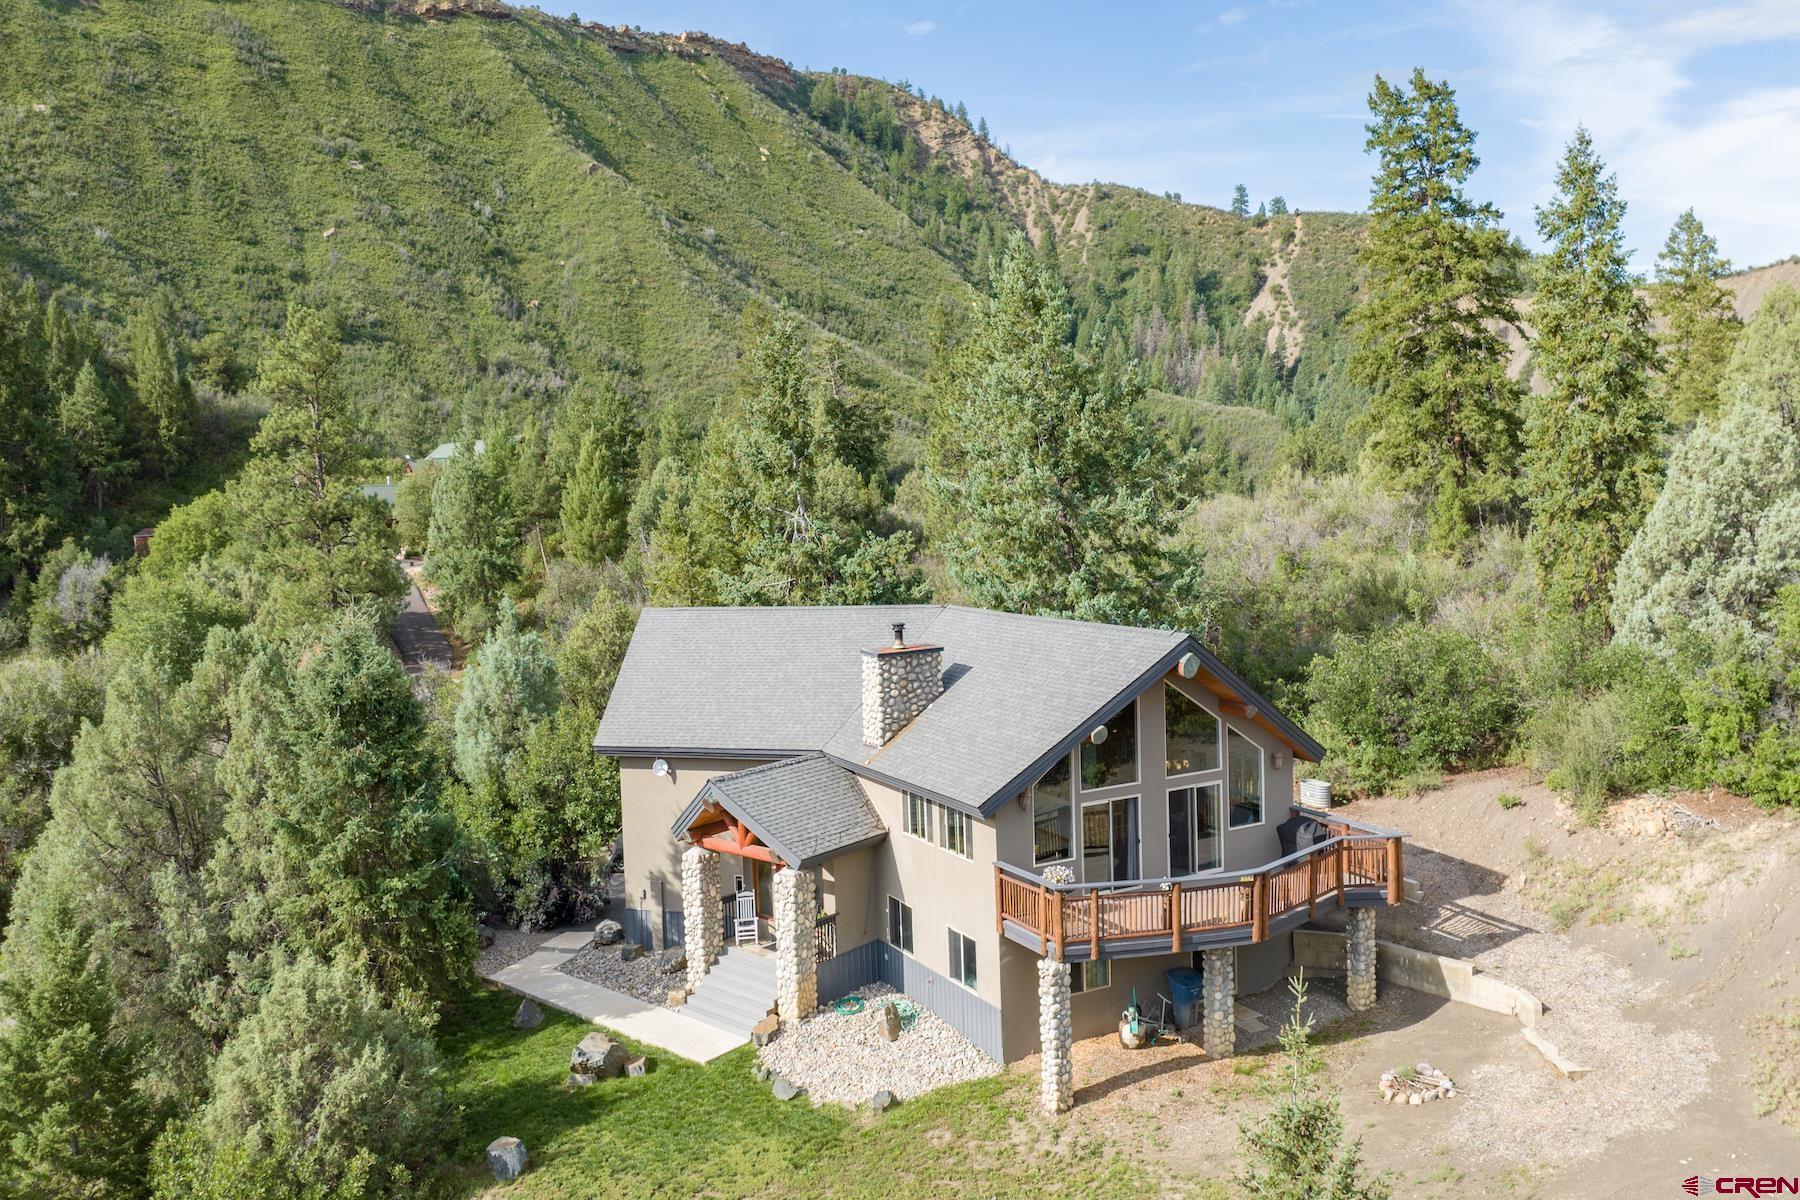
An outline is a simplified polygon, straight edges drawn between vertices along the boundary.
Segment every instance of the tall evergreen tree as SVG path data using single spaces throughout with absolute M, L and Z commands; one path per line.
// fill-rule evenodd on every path
M 562 487 L 562 538 L 565 552 L 582 561 L 596 563 L 619 556 L 624 548 L 625 526 L 643 435 L 634 406 L 617 388 L 607 383 L 589 383 L 577 389 L 559 416 L 552 446 L 552 461 Z
M 923 587 L 913 560 L 916 544 L 909 531 L 888 532 L 881 481 L 861 472 L 857 465 L 879 460 L 879 423 L 860 419 L 828 357 L 809 354 L 797 318 L 783 312 L 754 344 L 746 358 L 747 394 L 708 430 L 699 468 L 683 504 L 666 504 L 652 543 L 654 593 L 663 602 L 763 604 L 836 604 L 892 602 L 918 598 Z
M 58 423 L 71 451 L 74 466 L 79 474 L 81 492 L 96 508 L 104 508 L 108 489 L 117 481 L 129 474 L 136 464 L 123 456 L 121 432 L 112 401 L 103 387 L 93 362 L 81 366 L 59 407 Z
M 1545 388 L 1528 399 L 1525 438 L 1526 490 L 1532 517 L 1531 544 L 1545 594 L 1557 606 L 1578 611 L 1608 602 L 1616 565 L 1654 500 L 1661 473 L 1660 438 L 1666 424 L 1650 392 L 1649 378 L 1656 354 L 1646 307 L 1637 295 L 1620 226 L 1626 209 L 1585 128 L 1578 127 L 1558 170 L 1556 196 L 1536 213 L 1538 229 L 1548 248 L 1536 266 L 1538 288 L 1532 307 L 1534 361 Z
M 325 313 L 294 305 L 281 338 L 264 357 L 257 385 L 270 407 L 251 443 L 252 460 L 233 488 L 257 545 L 260 573 L 270 582 L 271 594 L 265 609 L 274 628 L 300 628 L 366 599 L 392 600 L 402 593 L 402 578 L 393 560 L 394 541 L 380 502 L 362 495 L 355 481 L 369 463 L 340 374 L 341 346 L 335 322 Z
M 186 461 L 193 418 L 193 398 L 180 349 L 174 311 L 167 298 L 159 293 L 142 301 L 128 321 L 125 332 L 130 361 L 132 391 L 137 409 L 142 460 L 158 469 L 166 479 Z
M 554 663 L 536 631 L 520 631 L 511 603 L 504 603 L 495 628 L 477 652 L 465 676 L 455 715 L 454 761 L 458 776 L 475 788 L 494 783 L 521 746 L 530 727 L 556 709 L 560 696 Z
M 1247 218 L 1249 214 L 1249 194 L 1246 185 L 1240 183 L 1235 185 L 1229 211 L 1235 216 L 1242 218 Z
M 1460 121 L 1453 89 L 1415 69 L 1407 89 L 1378 76 L 1368 102 L 1373 116 L 1365 148 L 1379 159 L 1371 194 L 1369 231 L 1359 255 L 1367 276 L 1364 299 L 1352 316 L 1358 344 L 1349 364 L 1352 378 L 1370 389 L 1365 454 L 1383 478 L 1428 500 L 1434 539 L 1445 548 L 1459 544 L 1476 522 L 1501 510 L 1510 496 L 1518 445 L 1517 388 L 1507 375 L 1508 352 L 1497 327 L 1514 319 L 1516 253 L 1493 205 L 1472 201 L 1463 189 L 1480 162 L 1473 149 L 1476 135 Z
M 959 349 L 934 402 L 924 479 L 935 506 L 933 525 L 952 580 L 973 603 L 986 607 L 1126 623 L 1162 620 L 1172 607 L 1165 591 L 1172 568 L 1165 546 L 1181 515 L 1172 484 L 1183 470 L 1157 441 L 1138 410 L 1144 387 L 1135 369 L 1111 375 L 1069 344 L 1071 315 L 1065 289 L 1036 258 L 1023 234 L 1014 234 L 972 331 Z
M 1657 262 L 1656 281 L 1650 288 L 1653 310 L 1666 324 L 1658 340 L 1663 358 L 1658 390 L 1668 419 L 1681 424 L 1718 410 L 1720 381 L 1741 327 L 1731 294 L 1718 281 L 1729 272 L 1731 263 L 1719 256 L 1717 245 L 1690 207 L 1676 219 Z
M 14 289 L 0 287 L 0 589 L 21 572 L 34 572 L 39 557 L 59 539 L 75 490 L 68 445 L 56 424 L 57 400 L 46 387 L 41 310 L 29 283 Z
M 139 1088 L 145 1046 L 127 1030 L 118 1011 L 107 963 L 95 947 L 91 920 L 67 896 L 58 898 L 21 936 L 33 942 L 29 948 L 8 943 L 7 971 L 0 984 L 0 1100 L 0 1190 L 9 1195 L 75 1200 L 143 1196 L 150 1147 L 161 1116 Z
M 506 589 L 519 577 L 518 524 L 510 500 L 504 461 L 501 455 L 491 455 L 484 449 L 494 438 L 478 440 L 466 427 L 454 456 L 439 469 L 433 486 L 425 574 L 436 584 L 459 632 L 473 638 L 486 630 L 498 614 Z
M 1288 215 L 1289 209 L 1284 197 L 1279 195 L 1271 198 L 1268 204 L 1269 215 L 1278 216 Z
M 1800 430 L 1800 290 L 1786 284 L 1771 288 L 1738 340 L 1721 382 L 1722 405 L 1746 404 L 1775 412 L 1789 429 Z

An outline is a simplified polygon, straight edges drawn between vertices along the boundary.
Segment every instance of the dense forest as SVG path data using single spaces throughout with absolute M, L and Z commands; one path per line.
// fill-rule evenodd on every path
M 668 604 L 848 604 L 925 599 L 1194 631 L 1329 747 L 1322 769 L 1344 789 L 1429 795 L 1443 771 L 1525 761 L 1591 818 L 1634 791 L 1721 787 L 1773 806 L 1800 802 L 1800 292 L 1777 288 L 1741 323 L 1723 283 L 1729 269 L 1695 213 L 1677 222 L 1648 279 L 1633 271 L 1619 229 L 1626 202 L 1587 132 L 1572 129 L 1530 257 L 1479 193 L 1477 143 L 1444 82 L 1377 79 L 1370 101 L 1368 215 L 1206 208 L 1111 185 L 1056 187 L 1012 163 L 961 105 L 837 71 L 805 76 L 740 48 L 511 13 L 424 22 L 403 5 L 181 3 L 139 9 L 11 2 L 3 13 L 0 377 L 0 1185 L 27 1196 L 425 1196 L 442 1184 L 456 1119 L 441 1085 L 439 1022 L 468 986 L 479 920 L 537 927 L 592 915 L 618 817 L 617 766 L 587 748 L 641 607 Z M 409 554 L 466 656 L 459 670 L 409 677 L 386 640 L 406 579 Z M 444 436 L 456 451 L 438 464 L 404 461 Z M 394 476 L 392 505 L 365 485 Z

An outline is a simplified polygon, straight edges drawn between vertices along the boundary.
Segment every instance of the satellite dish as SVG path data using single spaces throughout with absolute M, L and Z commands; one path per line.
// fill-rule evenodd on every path
M 1190 679 L 1195 677 L 1198 673 L 1201 662 L 1196 654 L 1189 652 L 1178 661 L 1177 669 L 1180 677 Z
M 670 773 L 670 765 L 666 759 L 658 758 L 653 761 L 652 767 L 653 773 L 656 777 L 661 778 L 667 777 Z
M 1097 745 L 1103 744 L 1106 740 L 1108 736 L 1108 728 L 1104 725 L 1099 725 L 1089 734 L 1089 739 L 1092 744 Z

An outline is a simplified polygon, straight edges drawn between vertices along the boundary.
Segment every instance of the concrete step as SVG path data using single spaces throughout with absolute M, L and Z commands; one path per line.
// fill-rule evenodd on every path
M 775 987 L 777 982 L 777 973 L 772 967 L 766 970 L 759 967 L 747 967 L 734 960 L 723 959 L 708 968 L 706 978 L 739 981 L 753 985 L 765 985 L 771 989 Z
M 762 1020 L 773 1006 L 773 1001 L 748 1001 L 716 995 L 703 996 L 696 993 L 682 1008 L 689 1015 L 747 1035 L 752 1027 Z
M 684 1010 L 693 1019 L 703 1024 L 723 1031 L 739 1038 L 748 1038 L 757 1021 L 749 1021 L 735 1015 L 717 1013 L 703 1009 L 695 1010 L 691 1004 Z
M 777 988 L 771 983 L 767 987 L 758 982 L 715 976 L 709 974 L 692 995 L 718 996 L 722 1001 L 737 1001 L 747 1004 L 766 1002 L 772 1003 L 777 994 Z

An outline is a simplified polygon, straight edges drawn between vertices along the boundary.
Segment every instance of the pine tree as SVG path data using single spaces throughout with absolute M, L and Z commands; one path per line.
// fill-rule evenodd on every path
M 617 557 L 624 551 L 625 527 L 643 434 L 634 407 L 624 395 L 611 385 L 587 385 L 577 390 L 558 419 L 552 450 L 553 467 L 562 481 L 562 538 L 565 552 L 581 561 L 596 563 Z
M 355 482 L 369 463 L 340 375 L 341 345 L 335 321 L 326 314 L 297 305 L 290 309 L 283 335 L 264 357 L 256 387 L 270 407 L 251 443 L 252 459 L 231 491 L 247 517 L 263 577 L 271 582 L 271 596 L 264 607 L 272 628 L 301 628 L 367 599 L 395 600 L 404 587 L 393 558 L 394 542 L 381 502 L 362 495 Z
M 1433 538 L 1443 548 L 1458 546 L 1476 522 L 1502 511 L 1510 497 L 1518 444 L 1517 388 L 1507 375 L 1508 352 L 1497 326 L 1514 319 L 1515 253 L 1494 206 L 1472 202 L 1462 189 L 1480 162 L 1472 150 L 1476 135 L 1461 124 L 1453 90 L 1415 69 L 1409 91 L 1378 76 L 1368 104 L 1374 117 L 1365 147 L 1379 159 L 1371 194 L 1369 231 L 1358 257 L 1368 276 L 1364 300 L 1352 315 L 1358 345 L 1350 361 L 1351 378 L 1370 389 L 1365 454 L 1387 483 L 1423 495 L 1430 507 Z
M 1723 406 L 1746 404 L 1775 412 L 1789 429 L 1800 430 L 1800 290 L 1788 285 L 1772 287 L 1738 340 L 1723 376 L 1720 388 Z
M 993 278 L 993 289 L 934 399 L 924 478 L 933 502 L 934 539 L 959 590 L 977 605 L 1010 611 L 1052 614 L 1123 623 L 1143 623 L 1164 617 L 1172 606 L 1164 593 L 1172 567 L 1164 546 L 1181 516 L 1171 485 L 1184 466 L 1160 445 L 1138 411 L 1144 387 L 1135 369 L 1109 374 L 1069 344 L 1071 316 L 1066 292 L 1034 255 L 1023 234 L 1015 234 Z
M 511 603 L 505 603 L 496 626 L 476 654 L 466 674 L 454 719 L 454 761 L 457 774 L 474 788 L 490 785 L 503 773 L 511 756 L 519 750 L 530 727 L 556 709 L 560 698 L 555 666 L 536 631 L 519 631 Z
M 42 553 L 59 540 L 75 492 L 69 447 L 56 425 L 57 399 L 46 388 L 44 348 L 41 336 L 42 314 L 29 284 L 13 289 L 0 288 L 0 588 L 20 572 L 33 573 Z
M 1578 128 L 1558 170 L 1556 196 L 1536 213 L 1538 229 L 1549 249 L 1536 265 L 1538 288 L 1531 311 L 1534 359 L 1545 389 L 1528 399 L 1525 438 L 1526 493 L 1532 517 L 1531 544 L 1545 595 L 1558 607 L 1579 611 L 1608 601 L 1616 565 L 1654 500 L 1661 475 L 1660 440 L 1665 424 L 1648 386 L 1656 355 L 1646 308 L 1637 295 L 1620 226 L 1626 209 L 1585 128 Z
M 139 1088 L 145 1048 L 120 1020 L 107 962 L 95 946 L 91 921 L 68 896 L 57 896 L 7 939 L 7 970 L 0 983 L 0 1099 L 0 1192 L 52 1200 L 142 1196 L 150 1148 L 162 1116 Z
M 479 449 L 498 439 L 476 439 L 471 428 L 465 428 L 454 456 L 439 469 L 433 488 L 425 574 L 436 584 L 458 631 L 468 637 L 480 636 L 498 615 L 507 588 L 519 578 L 518 527 L 509 496 L 503 459 Z
M 156 468 L 166 479 L 185 462 L 193 418 L 193 398 L 180 352 L 174 312 L 167 298 L 159 293 L 141 302 L 126 326 L 126 342 L 129 349 L 132 391 L 138 414 L 141 459 Z
M 986 117 L 979 118 L 977 129 L 977 135 L 979 139 L 984 145 L 990 143 L 990 132 Z
M 1278 195 L 1271 198 L 1268 204 L 1269 214 L 1275 216 L 1283 216 L 1288 214 L 1288 207 L 1284 197 Z
M 1260 1121 L 1245 1121 L 1240 1130 L 1242 1163 L 1236 1180 L 1245 1195 L 1259 1200 L 1386 1200 L 1390 1193 L 1383 1179 L 1365 1177 L 1359 1141 L 1344 1145 L 1345 1126 L 1338 1099 L 1321 1084 L 1318 1054 L 1308 1043 L 1309 1018 L 1304 1011 L 1306 990 L 1303 978 L 1289 984 L 1295 998 L 1293 1014 L 1279 1035 L 1283 1054 L 1280 1090 L 1275 1108 Z
M 93 362 L 81 366 L 59 408 L 58 423 L 71 451 L 83 495 L 97 508 L 104 508 L 108 489 L 116 481 L 129 475 L 136 464 L 122 457 L 121 434 L 111 398 L 105 392 Z
M 1719 384 L 1741 327 L 1731 294 L 1717 282 L 1730 271 L 1730 263 L 1718 255 L 1717 245 L 1690 207 L 1676 219 L 1657 262 L 1656 281 L 1650 288 L 1653 310 L 1666 324 L 1658 339 L 1663 359 L 1658 391 L 1669 419 L 1680 424 L 1719 410 Z
M 1249 195 L 1246 185 L 1240 183 L 1235 185 L 1229 211 L 1235 216 L 1241 218 L 1247 218 L 1249 214 Z

